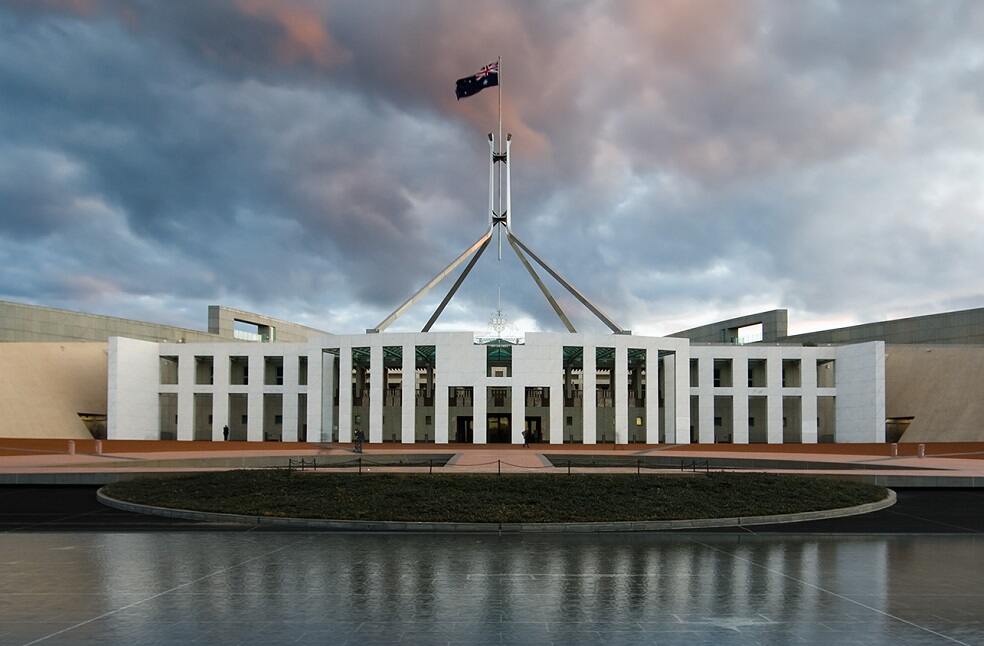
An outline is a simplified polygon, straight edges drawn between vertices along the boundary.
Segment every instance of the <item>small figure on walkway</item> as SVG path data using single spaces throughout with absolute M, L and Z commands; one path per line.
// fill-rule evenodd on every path
M 529 446 L 531 432 L 527 429 L 524 429 L 523 433 L 522 433 L 524 441 L 524 445 L 523 443 L 524 448 L 528 448 Z
M 228 441 L 229 439 L 230 430 L 228 425 L 223 426 L 223 437 L 224 441 Z
M 361 429 L 356 429 L 354 436 L 354 451 L 359 454 L 363 453 L 364 434 Z

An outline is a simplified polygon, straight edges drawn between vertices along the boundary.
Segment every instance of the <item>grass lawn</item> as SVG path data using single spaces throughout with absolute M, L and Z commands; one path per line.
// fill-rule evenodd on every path
M 474 522 L 571 522 L 657 520 L 764 515 L 846 507 L 884 499 L 885 488 L 842 480 L 760 474 L 719 473 L 678 476 L 615 474 L 540 475 L 318 474 L 291 473 L 279 470 L 241 470 L 209 473 L 163 479 L 139 479 L 106 485 L 105 494 L 118 499 L 157 506 L 238 514 L 327 519 Z

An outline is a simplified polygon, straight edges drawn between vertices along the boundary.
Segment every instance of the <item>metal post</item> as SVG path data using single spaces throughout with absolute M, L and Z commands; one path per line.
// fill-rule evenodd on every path
M 361 474 L 362 472 L 362 459 L 361 455 L 358 459 L 358 473 Z
M 429 474 L 431 474 L 433 473 L 433 469 L 432 460 L 429 460 Z
M 457 291 L 487 247 L 489 243 L 490 239 L 486 239 L 478 249 L 466 266 L 431 317 L 420 332 L 429 332 L 432 326 L 443 312 L 445 308 Z
M 570 475 L 571 475 L 571 462 L 569 459 L 567 462 L 567 474 Z
M 425 296 L 430 289 L 440 282 L 491 238 L 493 230 L 491 225 L 487 232 L 441 271 L 374 328 L 366 331 L 370 333 L 382 332 L 411 306 Z
M 639 459 L 637 459 L 637 475 L 640 475 L 641 473 L 641 460 Z
M 598 318 L 610 328 L 615 334 L 629 334 L 630 332 L 619 326 L 562 276 L 543 260 L 517 237 L 512 232 L 508 225 L 506 229 L 507 240 L 514 240 L 524 252 L 528 255 L 558 282 L 573 296 L 578 300 Z
M 501 459 L 499 460 L 497 460 L 497 474 L 501 476 Z

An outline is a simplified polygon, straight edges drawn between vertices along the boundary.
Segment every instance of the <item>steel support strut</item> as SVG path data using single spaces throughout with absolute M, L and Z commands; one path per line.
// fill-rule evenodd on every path
M 507 239 L 512 242 L 513 241 L 542 267 L 546 271 L 616 334 L 629 334 L 629 332 L 617 324 L 606 314 L 596 306 L 585 296 L 536 254 L 518 238 L 512 233 L 508 226 L 506 228 Z
M 491 238 L 485 240 L 471 259 L 461 274 L 452 286 L 438 307 L 422 329 L 423 333 L 429 332 L 434 323 L 435 323 L 468 275 L 489 244 Z
M 493 230 L 491 226 L 479 239 L 421 288 L 374 328 L 368 329 L 366 333 L 373 333 L 382 332 L 410 307 L 426 295 L 434 286 L 440 282 L 471 255 L 486 244 L 491 238 Z
M 507 230 L 507 239 L 510 245 L 539 288 L 562 322 L 569 332 L 576 333 L 575 328 L 558 303 L 554 298 L 535 270 L 511 236 L 508 235 L 508 228 Z

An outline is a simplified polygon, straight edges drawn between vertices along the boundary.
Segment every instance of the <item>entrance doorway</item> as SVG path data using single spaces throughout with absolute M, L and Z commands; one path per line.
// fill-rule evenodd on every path
M 473 430 L 474 424 L 472 416 L 458 416 L 455 437 L 455 442 L 462 443 L 473 443 Z
M 525 419 L 525 430 L 529 433 L 530 441 L 534 443 L 540 443 L 543 441 L 542 426 L 542 418 L 539 416 L 527 416 Z
M 494 414 L 488 414 L 487 419 L 487 443 L 511 443 L 511 414 L 503 414 L 498 413 Z

